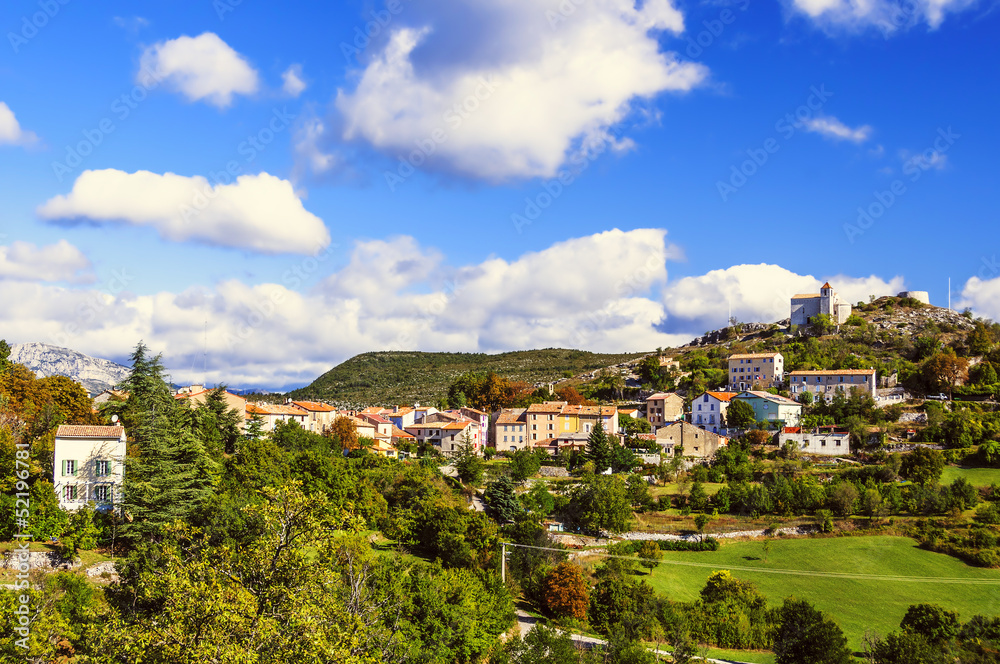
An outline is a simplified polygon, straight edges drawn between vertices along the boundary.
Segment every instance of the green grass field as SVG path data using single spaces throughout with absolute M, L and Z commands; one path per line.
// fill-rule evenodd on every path
M 858 537 L 772 540 L 767 563 L 763 561 L 762 541 L 727 542 L 716 552 L 664 552 L 664 562 L 647 578 L 657 591 L 675 600 L 688 601 L 695 599 L 712 570 L 729 568 L 737 577 L 753 581 L 775 607 L 790 594 L 806 599 L 835 619 L 848 637 L 851 647 L 858 649 L 865 629 L 872 629 L 883 635 L 897 627 L 908 606 L 920 602 L 934 603 L 959 612 L 962 619 L 967 620 L 976 614 L 1000 615 L 1000 571 L 970 567 L 955 558 L 918 549 L 912 539 L 901 537 Z M 855 575 L 925 577 L 959 580 L 955 582 L 812 576 L 816 572 Z M 697 564 L 706 566 L 667 564 L 671 561 Z M 798 574 L 774 573 L 778 570 L 792 570 Z
M 973 486 L 989 486 L 995 483 L 1000 485 L 1000 468 L 996 469 L 992 468 L 972 468 L 952 466 L 946 466 L 943 472 L 940 480 L 941 484 L 949 484 L 960 477 L 965 477 Z

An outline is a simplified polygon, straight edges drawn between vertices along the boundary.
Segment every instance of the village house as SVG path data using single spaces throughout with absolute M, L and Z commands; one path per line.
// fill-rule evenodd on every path
M 292 401 L 288 404 L 305 412 L 307 415 L 303 425 L 310 432 L 321 434 L 325 433 L 332 424 L 337 415 L 336 409 L 330 405 L 317 402 L 307 401 Z
M 798 427 L 784 427 L 780 433 L 778 443 L 782 446 L 790 442 L 794 444 L 801 453 L 819 455 L 847 455 L 851 454 L 850 445 L 850 434 L 846 431 L 838 430 L 833 426 L 821 426 L 808 431 Z
M 464 443 L 467 436 L 476 450 L 480 449 L 481 443 L 474 438 L 478 430 L 478 424 L 470 420 L 458 421 L 418 423 L 406 427 L 405 431 L 414 437 L 417 443 L 432 445 L 444 454 L 454 453 Z
M 795 326 L 807 325 L 813 317 L 821 314 L 829 316 L 834 324 L 843 324 L 851 314 L 852 310 L 851 304 L 843 301 L 836 294 L 832 286 L 827 282 L 822 287 L 819 294 L 796 294 L 791 299 L 790 325 Z
M 780 385 L 783 379 L 784 368 L 783 363 L 784 359 L 781 353 L 775 352 L 768 353 L 738 354 L 731 355 L 728 359 L 729 390 L 737 392 L 751 389 L 757 386 L 763 389 Z
M 279 404 L 262 403 L 246 403 L 246 420 L 251 420 L 255 415 L 262 419 L 262 431 L 267 432 L 273 431 L 278 422 L 292 421 L 296 422 L 301 426 L 305 427 L 305 421 L 308 415 L 306 411 L 289 405 Z
M 690 422 L 706 431 L 717 433 L 725 429 L 725 413 L 731 401 L 739 393 L 733 392 L 708 391 L 694 398 L 691 405 Z
M 733 398 L 748 403 L 754 410 L 755 418 L 758 422 L 781 423 L 790 426 L 795 426 L 799 424 L 802 411 L 802 405 L 786 397 L 761 391 L 745 391 Z
M 593 406 L 571 405 L 564 401 L 551 401 L 540 404 L 532 404 L 528 407 L 526 415 L 527 434 L 532 445 L 539 441 L 569 433 L 582 433 L 589 434 L 597 422 L 601 423 L 606 433 L 617 437 L 618 431 L 617 409 L 612 406 Z
M 500 410 L 493 427 L 493 445 L 499 451 L 516 451 L 528 447 L 526 430 L 527 424 L 527 408 L 512 408 Z
M 207 399 L 214 389 L 207 389 L 202 385 L 194 385 L 181 388 L 174 395 L 175 399 L 179 401 L 184 401 L 194 407 L 205 403 Z M 230 393 L 228 390 L 222 392 L 221 396 L 226 405 L 228 410 L 234 410 L 238 414 L 240 421 L 240 426 L 243 427 L 245 418 L 247 401 L 244 397 Z
M 789 388 L 792 395 L 796 396 L 808 391 L 812 393 L 815 400 L 831 400 L 839 389 L 848 397 L 850 392 L 859 391 L 874 398 L 877 394 L 876 377 L 876 369 L 842 369 L 840 370 L 802 370 L 794 371 L 789 374 Z
M 721 446 L 727 445 L 728 438 L 699 428 L 689 423 L 680 421 L 659 428 L 656 432 L 656 442 L 666 454 L 676 454 L 678 449 L 684 457 L 711 458 Z
M 61 509 L 76 510 L 92 501 L 96 510 L 107 511 L 120 501 L 124 475 L 124 462 L 126 455 L 126 436 L 123 426 L 101 426 L 61 425 L 57 428 L 54 447 L 53 484 Z
M 652 395 L 646 399 L 646 418 L 654 429 L 669 423 L 682 419 L 684 412 L 684 399 L 675 393 L 668 393 L 660 392 Z
M 575 432 L 564 432 L 536 442 L 531 443 L 534 450 L 545 450 L 549 455 L 554 456 L 558 454 L 566 454 L 574 450 L 582 452 L 586 450 L 587 445 L 589 438 L 589 433 Z

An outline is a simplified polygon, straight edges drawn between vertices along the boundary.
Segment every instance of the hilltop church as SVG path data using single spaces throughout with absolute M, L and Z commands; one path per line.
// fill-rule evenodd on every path
M 827 282 L 822 286 L 819 294 L 798 294 L 793 296 L 791 300 L 791 308 L 790 325 L 807 325 L 811 317 L 821 314 L 829 315 L 832 322 L 836 324 L 843 324 L 852 313 L 852 308 L 850 304 L 842 301 L 836 294 L 832 286 Z

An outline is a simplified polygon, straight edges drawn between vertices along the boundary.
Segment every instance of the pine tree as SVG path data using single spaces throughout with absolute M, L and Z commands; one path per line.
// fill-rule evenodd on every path
M 119 408 L 130 442 L 129 455 L 126 464 L 123 505 L 128 521 L 123 528 L 123 536 L 136 541 L 146 539 L 158 532 L 162 526 L 184 518 L 212 494 L 218 467 L 206 453 L 202 440 L 185 425 L 185 415 L 172 395 L 165 379 L 161 356 L 149 357 L 147 347 L 140 341 L 132 355 L 132 370 L 123 385 L 129 396 Z
M 599 473 L 604 471 L 610 467 L 611 463 L 612 450 L 610 442 L 601 422 L 599 420 L 589 434 L 586 452 L 586 458 L 594 463 L 595 471 Z

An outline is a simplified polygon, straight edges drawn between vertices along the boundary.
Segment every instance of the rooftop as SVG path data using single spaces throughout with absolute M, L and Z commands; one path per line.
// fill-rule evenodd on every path
M 123 426 L 101 426 L 79 425 L 60 425 L 57 430 L 56 437 L 71 438 L 81 438 L 120 439 L 124 432 Z

